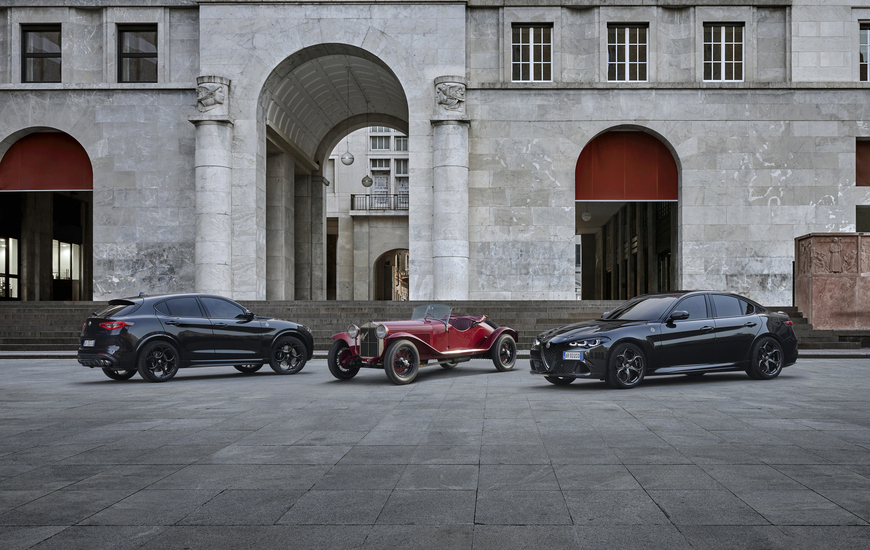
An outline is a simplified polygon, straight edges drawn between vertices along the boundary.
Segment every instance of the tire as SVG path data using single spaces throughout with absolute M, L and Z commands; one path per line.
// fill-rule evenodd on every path
M 784 363 L 784 354 L 781 346 L 778 341 L 769 336 L 761 338 L 753 345 L 750 360 L 750 365 L 746 372 L 751 378 L 759 380 L 769 380 L 777 377 L 782 370 Z
M 179 355 L 175 346 L 169 342 L 163 341 L 156 341 L 146 344 L 140 353 L 138 359 L 138 372 L 142 378 L 151 382 L 164 382 L 169 380 L 175 376 L 178 370 L 179 364 Z
M 628 389 L 637 386 L 642 380 L 645 374 L 646 366 L 646 359 L 642 351 L 637 345 L 630 343 L 624 343 L 616 346 L 611 352 L 608 363 L 607 381 L 610 386 L 617 389 Z
M 106 376 L 110 378 L 110 379 L 122 381 L 123 380 L 127 380 L 131 378 L 138 372 L 134 369 L 128 370 L 115 370 L 108 368 L 103 368 L 102 370 Z
M 302 370 L 307 361 L 307 350 L 300 340 L 292 336 L 284 336 L 277 339 L 273 346 L 270 361 L 270 366 L 272 370 L 279 374 L 295 374 Z
M 492 349 L 492 357 L 493 363 L 496 369 L 501 372 L 506 372 L 513 369 L 517 358 L 517 346 L 515 340 L 508 333 L 500 335 Z
M 348 362 L 353 356 L 347 343 L 343 340 L 338 339 L 334 342 L 330 349 L 328 356 L 328 367 L 330 372 L 336 379 L 345 380 L 353 378 L 359 371 L 359 367 L 350 366 Z
M 390 345 L 384 357 L 384 369 L 388 377 L 394 384 L 403 385 L 410 383 L 415 379 L 419 369 L 419 355 L 417 350 L 413 343 L 405 339 L 396 341 Z
M 545 376 L 545 378 L 549 383 L 560 386 L 566 386 L 574 382 L 576 378 L 572 377 L 549 376 Z
M 250 374 L 254 373 L 258 371 L 262 368 L 263 364 L 248 364 L 244 365 L 235 365 L 234 368 L 240 372 L 246 374 Z

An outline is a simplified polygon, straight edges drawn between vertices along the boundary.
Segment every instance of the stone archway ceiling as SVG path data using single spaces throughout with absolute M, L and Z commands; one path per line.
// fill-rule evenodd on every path
M 265 83 L 268 96 L 266 119 L 312 158 L 324 137 L 332 130 L 354 116 L 366 114 L 377 120 L 377 115 L 384 115 L 408 121 L 408 104 L 403 88 L 394 74 L 381 60 L 365 51 L 339 44 L 309 47 L 288 58 L 275 69 Z

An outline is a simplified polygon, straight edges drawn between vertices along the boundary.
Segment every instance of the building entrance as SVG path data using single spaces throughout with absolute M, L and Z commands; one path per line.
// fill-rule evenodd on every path
M 596 137 L 586 146 L 578 159 L 576 177 L 576 294 L 578 299 L 627 299 L 640 294 L 671 290 L 678 286 L 675 270 L 677 249 L 677 211 L 678 169 L 673 156 L 663 142 L 650 134 L 638 131 L 610 131 Z

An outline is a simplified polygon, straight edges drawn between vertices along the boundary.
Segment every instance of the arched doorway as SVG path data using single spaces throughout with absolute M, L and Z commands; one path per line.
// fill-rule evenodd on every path
M 408 301 L 409 297 L 409 284 L 408 275 L 409 253 L 408 249 L 396 249 L 382 255 L 375 261 L 373 279 L 375 284 L 374 300 Z
M 644 293 L 670 290 L 676 287 L 677 213 L 679 170 L 674 155 L 663 140 L 647 132 L 630 129 L 618 129 L 602 133 L 588 143 L 579 156 L 575 172 L 576 250 L 576 284 L 578 299 L 625 299 Z
M 350 215 L 352 197 L 336 194 L 333 182 L 337 170 L 329 162 L 330 153 L 350 133 L 366 127 L 390 127 L 408 135 L 408 102 L 403 87 L 394 73 L 380 58 L 361 48 L 346 44 L 318 44 L 298 51 L 281 62 L 266 79 L 259 101 L 266 147 L 266 299 L 355 299 L 354 280 L 360 269 L 354 269 L 355 218 Z M 326 219 L 327 201 L 345 201 L 348 205 L 346 219 Z M 362 164 L 368 164 L 363 150 L 353 155 Z M 368 166 L 362 173 L 372 174 Z
M 63 132 L 45 129 L 34 129 L 21 131 L 0 144 L 0 151 L 6 150 L 0 161 L 0 299 L 25 300 L 90 300 L 92 296 L 92 206 L 93 172 L 91 162 L 84 148 L 71 136 Z

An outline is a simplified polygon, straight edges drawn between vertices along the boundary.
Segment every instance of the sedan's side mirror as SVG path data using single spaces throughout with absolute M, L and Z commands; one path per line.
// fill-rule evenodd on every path
M 670 315 L 668 319 L 669 321 L 684 320 L 688 319 L 690 315 L 688 311 L 680 310 L 676 310 Z

